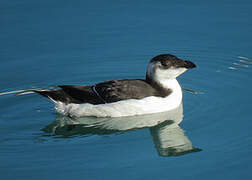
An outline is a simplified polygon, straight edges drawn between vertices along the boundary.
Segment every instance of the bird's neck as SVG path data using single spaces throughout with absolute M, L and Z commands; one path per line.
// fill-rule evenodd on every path
M 171 79 L 166 79 L 158 80 L 154 78 L 152 78 L 147 75 L 146 76 L 146 82 L 147 82 L 154 88 L 163 96 L 161 97 L 165 97 L 171 94 L 171 93 L 180 92 L 181 92 L 181 88 L 177 80 L 175 79 L 177 78 Z

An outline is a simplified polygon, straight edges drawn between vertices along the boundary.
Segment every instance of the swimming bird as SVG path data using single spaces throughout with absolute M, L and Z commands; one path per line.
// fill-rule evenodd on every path
M 179 75 L 183 73 L 188 69 L 195 68 L 196 66 L 193 62 L 181 59 L 171 54 L 162 54 L 152 58 L 148 65 L 145 79 L 129 79 L 113 80 L 102 82 L 89 86 L 63 85 L 58 86 L 60 89 L 52 90 L 33 90 L 43 96 L 48 98 L 54 102 L 56 111 L 59 113 L 73 117 L 89 116 L 104 117 L 114 117 L 131 116 L 162 112 L 171 110 L 178 107 L 182 101 L 182 91 L 181 87 L 176 79 Z

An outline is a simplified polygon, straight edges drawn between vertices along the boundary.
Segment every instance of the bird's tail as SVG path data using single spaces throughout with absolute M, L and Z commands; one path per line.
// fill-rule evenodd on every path
M 33 92 L 37 93 L 49 99 L 55 103 L 61 102 L 67 104 L 71 102 L 72 100 L 73 99 L 62 90 L 60 89 L 56 90 L 33 90 Z
M 34 92 L 39 94 L 47 98 L 52 101 L 55 105 L 55 108 L 58 113 L 65 115 L 69 115 L 69 111 L 67 107 L 68 107 L 67 105 L 72 101 L 70 96 L 67 95 L 63 90 L 59 89 L 60 90 L 34 90 Z

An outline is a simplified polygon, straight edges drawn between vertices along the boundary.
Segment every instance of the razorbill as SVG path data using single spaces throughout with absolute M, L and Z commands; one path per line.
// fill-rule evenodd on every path
M 84 86 L 62 85 L 58 86 L 60 89 L 52 90 L 34 90 L 34 92 L 38 93 L 48 98 L 54 102 L 56 111 L 59 113 L 73 117 L 89 116 L 104 117 L 112 117 L 133 116 L 168 111 L 178 107 L 182 101 L 182 90 L 176 78 L 187 70 L 197 66 L 191 61 L 180 59 L 172 54 L 161 54 L 151 59 L 147 68 L 146 77 L 145 79 L 134 79 L 112 80 L 95 84 L 91 86 Z

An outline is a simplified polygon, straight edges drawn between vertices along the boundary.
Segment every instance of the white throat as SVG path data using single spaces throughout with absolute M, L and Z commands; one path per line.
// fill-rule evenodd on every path
M 159 84 L 164 88 L 170 89 L 173 91 L 181 91 L 181 88 L 177 80 L 175 79 L 181 74 L 183 73 L 188 69 L 184 68 L 177 68 L 161 69 L 160 67 L 160 63 L 158 62 L 153 62 L 149 64 L 147 71 L 147 76 L 153 81 Z

